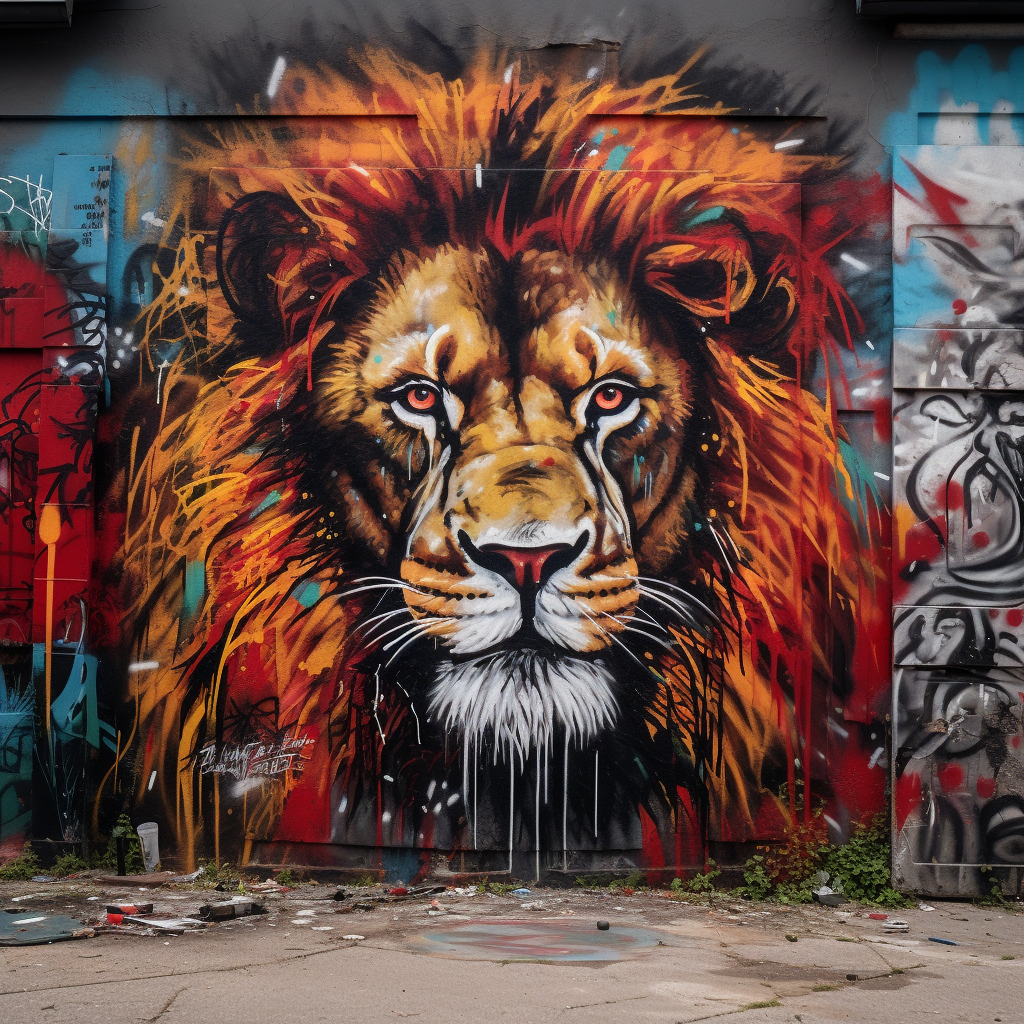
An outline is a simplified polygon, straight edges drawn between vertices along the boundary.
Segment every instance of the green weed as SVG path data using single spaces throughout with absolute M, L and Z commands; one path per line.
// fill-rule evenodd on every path
M 42 867 L 36 855 L 32 851 L 27 843 L 23 848 L 23 852 L 17 857 L 4 863 L 0 868 L 0 880 L 13 881 L 24 881 L 29 880 L 34 876 L 42 873 Z
M 58 856 L 49 872 L 51 874 L 58 877 L 63 877 L 88 870 L 90 865 L 80 856 L 74 852 L 70 852 Z
M 764 846 L 743 865 L 744 884 L 736 890 L 737 894 L 755 900 L 774 900 L 786 904 L 811 903 L 814 891 L 826 877 L 830 887 L 852 900 L 892 908 L 912 906 L 914 901 L 892 887 L 890 866 L 891 854 L 888 819 L 880 814 L 871 823 L 855 825 L 846 842 L 839 847 L 828 843 L 826 826 L 820 811 L 807 822 L 793 826 L 783 842 L 774 846 Z
M 673 879 L 670 885 L 671 890 L 677 893 L 704 896 L 718 891 L 717 879 L 722 875 L 714 860 L 709 858 L 703 872 L 696 874 L 688 879 L 677 878 Z
M 616 890 L 620 890 L 628 888 L 635 890 L 646 886 L 646 875 L 639 870 L 635 870 L 626 875 L 624 878 L 615 879 L 609 883 L 609 889 Z

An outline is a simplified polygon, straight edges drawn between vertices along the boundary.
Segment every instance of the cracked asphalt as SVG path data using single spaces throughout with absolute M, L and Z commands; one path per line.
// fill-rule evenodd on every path
M 423 1021 L 588 1021 L 692 1022 L 709 1020 L 826 1022 L 1021 1021 L 1024 1002 L 1024 916 L 1013 910 L 938 901 L 933 909 L 888 912 L 908 924 L 907 932 L 893 934 L 864 907 L 786 907 L 737 901 L 726 893 L 706 903 L 686 903 L 657 892 L 538 890 L 523 898 L 454 890 L 395 902 L 372 902 L 385 888 L 348 889 L 349 900 L 331 899 L 338 886 L 304 884 L 286 892 L 253 894 L 269 912 L 180 934 L 140 934 L 100 928 L 95 937 L 38 946 L 0 948 L 0 1020 L 15 1022 L 233 1022 L 388 1021 L 408 1017 Z M 99 920 L 108 901 L 145 900 L 167 915 L 194 915 L 202 903 L 229 895 L 179 885 L 146 889 L 78 880 L 46 883 L 0 883 L 0 907 L 41 914 L 52 912 Z M 568 949 L 587 956 L 596 948 L 618 960 L 560 960 Z M 956 946 L 930 942 L 931 936 L 951 940 Z M 598 932 L 596 921 L 609 921 L 609 931 Z

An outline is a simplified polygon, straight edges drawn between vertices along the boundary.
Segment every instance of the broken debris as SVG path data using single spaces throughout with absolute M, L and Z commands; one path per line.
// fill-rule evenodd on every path
M 0 912 L 0 946 L 17 946 L 46 944 L 58 941 L 91 937 L 96 933 L 82 921 L 68 916 L 26 911 L 5 911 Z
M 206 904 L 199 908 L 199 917 L 205 921 L 215 921 L 266 913 L 266 908 L 247 897 L 235 897 L 229 900 Z

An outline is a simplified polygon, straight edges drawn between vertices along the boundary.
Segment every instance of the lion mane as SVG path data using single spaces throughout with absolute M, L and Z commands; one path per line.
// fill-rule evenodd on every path
M 824 726 L 832 704 L 866 707 L 873 673 L 884 673 L 885 656 L 859 638 L 884 631 L 873 594 L 884 576 L 861 552 L 882 519 L 843 461 L 833 370 L 856 313 L 829 269 L 829 252 L 850 230 L 854 191 L 837 158 L 775 148 L 684 84 L 691 68 L 633 86 L 525 75 L 501 55 L 482 56 L 453 82 L 376 49 L 354 56 L 357 75 L 291 67 L 272 105 L 281 122 L 242 121 L 183 144 L 173 208 L 155 254 L 156 293 L 135 327 L 144 360 L 119 435 L 126 470 L 107 507 L 127 525 L 111 571 L 120 576 L 127 686 L 138 800 L 173 822 L 183 863 L 238 836 L 263 840 L 389 844 L 379 787 L 397 773 L 403 785 L 401 844 L 444 849 L 472 848 L 465 809 L 456 804 L 445 827 L 422 812 L 462 777 L 478 769 L 412 701 L 416 667 L 382 688 L 379 661 L 359 633 L 381 595 L 356 583 L 377 576 L 409 524 L 382 519 L 369 481 L 391 466 L 370 444 L 334 451 L 318 405 L 337 335 L 362 322 L 383 288 L 397 288 L 421 255 L 459 247 L 497 265 L 520 265 L 528 252 L 554 251 L 580 266 L 605 261 L 662 340 L 683 350 L 693 382 L 689 431 L 675 471 L 654 484 L 634 453 L 631 488 L 661 487 L 633 539 L 640 573 L 687 589 L 712 613 L 699 627 L 661 626 L 665 642 L 632 647 L 640 662 L 616 738 L 617 778 L 602 775 L 641 832 L 647 865 L 703 863 L 707 843 L 779 836 L 801 796 L 828 796 Z M 348 488 L 344 515 L 324 500 L 324 466 L 338 464 Z M 589 763 L 563 784 L 589 794 L 600 769 Z M 826 379 L 824 404 L 808 388 L 816 367 Z M 580 811 L 573 843 L 598 826 Z M 331 825 L 331 810 L 348 806 L 348 831 Z M 560 850 L 561 823 L 537 845 Z M 522 842 L 530 848 L 532 802 Z

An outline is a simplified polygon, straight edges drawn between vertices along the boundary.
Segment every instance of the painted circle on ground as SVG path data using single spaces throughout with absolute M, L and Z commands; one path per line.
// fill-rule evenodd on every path
M 422 934 L 414 942 L 414 948 L 420 952 L 464 959 L 481 959 L 501 961 L 613 961 L 623 959 L 640 951 L 658 945 L 661 940 L 658 934 L 648 929 L 613 925 L 608 931 L 597 931 L 592 920 L 556 921 L 528 921 L 503 919 L 468 922 Z

